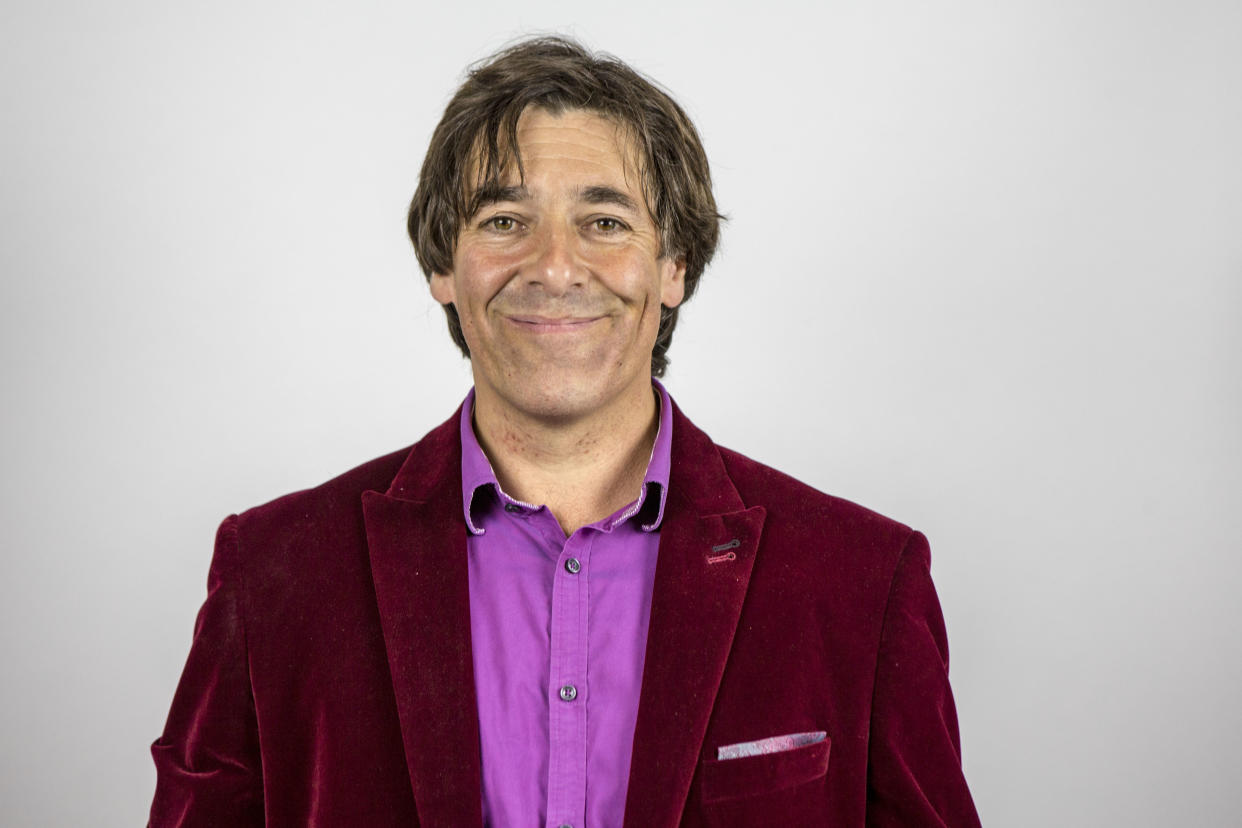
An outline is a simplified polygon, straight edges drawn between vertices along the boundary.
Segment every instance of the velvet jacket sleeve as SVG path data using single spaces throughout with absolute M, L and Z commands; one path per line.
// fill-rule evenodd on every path
M 220 527 L 209 573 L 207 598 L 198 615 L 191 650 L 172 704 L 163 735 L 151 747 L 157 771 L 157 786 L 148 824 L 154 828 L 169 826 L 255 826 L 264 824 L 262 780 L 256 717 L 249 676 L 236 516 L 229 516 Z
M 942 614 L 930 576 L 930 555 L 925 536 L 914 532 L 904 550 L 894 572 L 882 629 L 873 699 L 868 762 L 867 825 L 871 828 L 914 826 L 967 828 L 980 825 L 962 770 L 958 726 L 948 676 L 948 644 Z

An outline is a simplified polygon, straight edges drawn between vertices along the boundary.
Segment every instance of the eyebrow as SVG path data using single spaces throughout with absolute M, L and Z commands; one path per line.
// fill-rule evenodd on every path
M 524 186 L 501 186 L 494 183 L 484 184 L 484 185 L 472 195 L 470 203 L 470 211 L 472 215 L 477 213 L 485 207 L 496 203 L 507 202 L 521 202 L 530 198 L 530 191 Z
M 471 198 L 470 206 L 472 215 L 492 204 L 507 202 L 521 202 L 531 199 L 531 194 L 528 188 L 522 185 L 508 186 L 501 186 L 497 184 L 484 184 Z M 627 194 L 613 187 L 602 185 L 586 186 L 577 191 L 576 197 L 585 203 L 599 205 L 613 205 L 634 212 L 639 212 L 638 204 Z
M 579 191 L 578 198 L 587 203 L 601 205 L 614 205 L 638 213 L 638 205 L 630 196 L 612 187 L 598 185 L 585 187 Z

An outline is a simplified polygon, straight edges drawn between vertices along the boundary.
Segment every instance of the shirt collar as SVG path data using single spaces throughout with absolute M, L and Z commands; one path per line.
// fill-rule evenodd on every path
M 649 522 L 641 525 L 643 531 L 650 532 L 659 528 L 663 518 L 671 466 L 672 422 L 672 404 L 667 391 L 661 383 L 653 378 L 652 383 L 659 399 L 659 416 L 657 433 L 641 489 L 635 502 L 619 515 L 609 519 L 610 528 L 637 515 L 648 516 L 654 513 Z M 531 509 L 539 507 L 515 500 L 503 492 L 488 459 L 479 444 L 473 428 L 474 392 L 472 387 L 461 408 L 460 433 L 462 449 L 462 462 L 461 467 L 464 517 L 469 533 L 481 536 L 485 530 L 474 522 L 473 507 L 480 490 L 493 492 L 501 500 Z M 653 504 L 647 501 L 652 494 L 658 498 Z

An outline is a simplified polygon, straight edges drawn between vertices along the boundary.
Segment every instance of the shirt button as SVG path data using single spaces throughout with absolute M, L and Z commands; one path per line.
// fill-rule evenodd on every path
M 566 560 L 564 567 L 571 574 L 578 574 L 581 569 L 581 563 L 577 558 L 571 557 Z
M 505 511 L 512 513 L 517 513 L 522 512 L 522 507 L 516 504 L 509 503 L 505 505 Z
M 577 689 L 572 685 L 567 684 L 561 687 L 559 691 L 559 697 L 564 701 L 568 702 L 573 701 L 577 695 Z

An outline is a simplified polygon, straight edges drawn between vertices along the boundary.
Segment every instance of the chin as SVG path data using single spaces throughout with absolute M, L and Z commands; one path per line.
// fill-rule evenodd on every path
M 634 379 L 605 373 L 604 364 L 593 363 L 589 366 L 578 367 L 554 366 L 532 366 L 526 370 L 514 372 L 511 376 L 519 377 L 519 381 L 506 388 L 496 388 L 510 403 L 533 416 L 548 418 L 573 418 L 592 413 L 606 406 L 612 398 L 620 394 Z
M 539 380 L 515 390 L 514 397 L 521 398 L 520 405 L 526 409 L 529 414 L 550 418 L 571 418 L 587 414 L 599 408 L 608 396 L 607 389 L 594 383 L 561 383 L 550 381 Z

